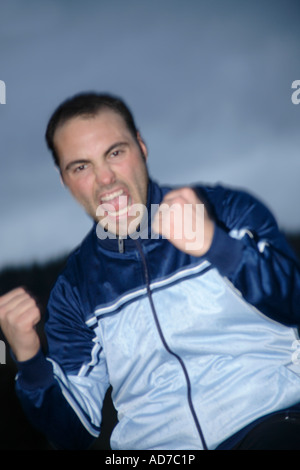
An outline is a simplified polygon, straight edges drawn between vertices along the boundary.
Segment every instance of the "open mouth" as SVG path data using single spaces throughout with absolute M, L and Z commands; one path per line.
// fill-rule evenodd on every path
M 131 206 L 132 202 L 130 195 L 123 189 L 120 189 L 107 194 L 106 194 L 101 197 L 100 203 L 105 211 L 111 216 L 116 217 L 120 217 L 127 214 Z

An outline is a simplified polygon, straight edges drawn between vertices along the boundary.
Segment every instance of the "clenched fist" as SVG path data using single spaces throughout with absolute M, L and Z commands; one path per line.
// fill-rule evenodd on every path
M 35 301 L 22 287 L 15 289 L 0 297 L 0 326 L 15 356 L 18 361 L 25 361 L 31 359 L 38 351 L 40 347 L 40 341 L 35 326 L 40 320 L 40 312 Z
M 152 226 L 153 231 L 162 235 L 181 251 L 197 257 L 204 255 L 209 249 L 212 242 L 214 231 L 214 223 L 209 217 L 204 205 L 192 188 L 187 187 L 173 190 L 166 194 L 154 218 Z

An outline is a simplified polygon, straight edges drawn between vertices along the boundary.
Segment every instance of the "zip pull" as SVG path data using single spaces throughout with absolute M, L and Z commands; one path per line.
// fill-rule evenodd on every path
M 122 238 L 118 238 L 118 245 L 119 253 L 122 253 L 120 254 L 124 253 L 124 240 Z

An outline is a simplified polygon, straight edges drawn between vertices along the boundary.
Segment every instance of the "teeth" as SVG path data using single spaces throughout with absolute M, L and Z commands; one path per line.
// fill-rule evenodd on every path
M 102 197 L 101 198 L 101 203 L 106 203 L 114 199 L 123 195 L 124 194 L 124 190 L 122 189 L 118 190 L 117 190 L 109 194 Z M 106 209 L 109 214 L 114 217 L 125 215 L 128 211 L 131 205 L 130 201 L 130 197 L 127 206 L 117 211 L 109 210 L 108 208 Z M 122 197 L 126 197 L 125 195 Z
M 121 216 L 127 213 L 127 212 L 129 208 L 129 206 L 126 206 L 126 207 L 118 211 L 112 212 L 109 211 L 108 213 L 113 216 Z
M 121 190 L 123 189 L 119 190 L 109 194 L 110 195 L 104 196 L 100 199 L 102 200 L 100 201 L 106 202 L 111 200 L 123 194 L 123 190 Z

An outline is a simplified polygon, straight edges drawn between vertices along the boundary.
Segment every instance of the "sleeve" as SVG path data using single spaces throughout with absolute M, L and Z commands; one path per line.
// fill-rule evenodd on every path
M 25 412 L 31 423 L 45 435 L 55 448 L 62 449 L 87 449 L 100 434 L 103 401 L 109 385 L 107 369 L 103 349 L 91 330 L 85 324 L 75 290 L 68 283 L 62 275 L 53 290 L 50 296 L 48 307 L 48 317 L 45 328 L 48 345 L 48 352 L 46 356 L 41 351 L 31 360 L 18 364 L 18 373 L 16 383 L 16 391 Z
M 215 191 L 217 198 L 208 192 L 204 197 L 208 201 L 210 213 L 215 220 L 215 231 L 211 247 L 205 257 L 219 270 L 220 274 L 227 278 L 244 299 L 270 318 L 289 326 L 300 327 L 300 272 L 299 261 L 287 242 L 284 236 L 279 230 L 275 219 L 267 207 L 247 192 L 227 190 L 219 186 Z M 201 191 L 198 193 L 201 199 Z

